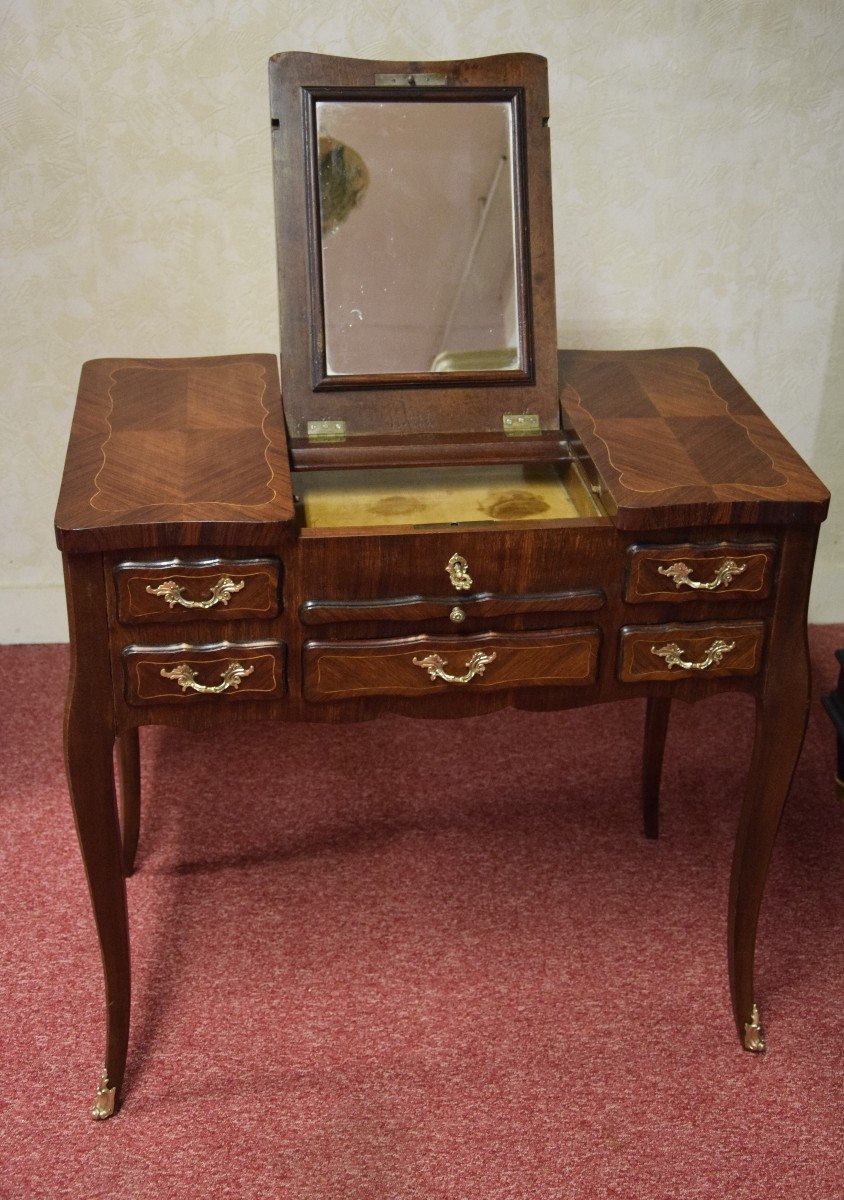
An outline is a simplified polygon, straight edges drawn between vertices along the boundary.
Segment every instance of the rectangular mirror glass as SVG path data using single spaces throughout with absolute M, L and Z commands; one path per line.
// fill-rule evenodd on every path
M 345 376 L 525 370 L 525 354 L 519 331 L 525 328 L 518 278 L 514 160 L 514 111 L 510 100 L 438 101 L 430 93 L 420 100 L 318 100 L 315 107 L 325 366 L 326 376 Z

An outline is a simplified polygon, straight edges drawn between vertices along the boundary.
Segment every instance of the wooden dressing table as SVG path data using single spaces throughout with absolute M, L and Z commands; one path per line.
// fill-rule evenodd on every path
M 274 355 L 167 360 L 98 359 L 84 366 L 56 520 L 66 577 L 73 654 L 65 732 L 68 779 L 104 962 L 107 1024 L 105 1063 L 93 1115 L 111 1116 L 122 1084 L 129 1028 L 130 978 L 125 876 L 132 872 L 140 818 L 138 726 L 167 723 L 197 730 L 244 721 L 361 721 L 389 712 L 431 718 L 482 714 L 507 706 L 541 711 L 646 696 L 643 783 L 645 832 L 657 836 L 660 772 L 671 697 L 694 701 L 720 691 L 741 690 L 757 698 L 756 736 L 735 847 L 728 916 L 728 962 L 735 1022 L 746 1050 L 765 1049 L 753 987 L 755 932 L 770 854 L 804 733 L 809 695 L 806 612 L 817 531 L 829 499 L 823 486 L 713 354 L 698 349 L 628 352 L 555 352 L 544 61 L 524 54 L 462 63 L 390 64 L 282 54 L 270 62 L 279 224 L 284 404 Z M 505 106 L 511 131 L 515 301 L 513 364 L 463 337 L 438 360 L 452 371 L 331 371 L 330 298 L 325 163 L 345 145 L 344 172 L 359 184 L 362 169 L 338 134 L 322 133 L 320 103 L 368 103 L 367 116 L 407 99 L 420 106 L 436 88 L 441 109 L 464 102 Z M 112 753 L 119 746 L 121 814 L 117 809 Z

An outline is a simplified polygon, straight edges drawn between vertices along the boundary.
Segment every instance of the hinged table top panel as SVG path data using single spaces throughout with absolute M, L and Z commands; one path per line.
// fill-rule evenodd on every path
M 62 550 L 85 551 L 136 546 L 233 545 L 245 539 L 252 545 L 277 543 L 283 527 L 294 519 L 276 360 L 273 355 L 240 355 L 209 358 L 158 360 L 107 359 L 90 361 L 84 365 L 56 518 L 57 540 Z
M 84 365 L 56 519 L 59 548 L 79 552 L 136 547 L 251 545 L 271 548 L 297 533 L 276 363 L 272 354 L 162 360 L 104 359 Z M 562 405 L 605 485 L 616 526 L 641 531 L 720 524 L 818 523 L 826 514 L 829 494 L 817 478 L 714 355 L 696 348 L 632 352 L 561 352 Z
M 819 523 L 826 514 L 830 494 L 825 487 L 715 355 L 697 347 L 647 351 L 563 351 L 558 355 L 562 406 L 618 507 L 614 519 L 619 528 L 630 530 L 740 523 Z

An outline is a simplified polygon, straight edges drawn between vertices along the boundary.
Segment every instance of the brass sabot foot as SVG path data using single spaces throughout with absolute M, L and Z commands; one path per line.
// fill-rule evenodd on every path
M 745 1050 L 756 1053 L 765 1053 L 766 1047 L 763 1031 L 760 1021 L 758 1008 L 755 1003 L 752 1009 L 750 1022 L 745 1022 L 743 1042 Z
M 115 1110 L 116 1087 L 109 1087 L 107 1071 L 104 1067 L 96 1092 L 95 1102 L 91 1112 L 94 1120 L 104 1120 L 110 1118 Z

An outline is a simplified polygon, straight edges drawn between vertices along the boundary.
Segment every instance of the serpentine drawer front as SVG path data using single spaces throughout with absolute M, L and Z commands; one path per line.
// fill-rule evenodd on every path
M 751 600 L 762 600 L 769 594 L 776 547 L 772 544 L 743 545 L 724 543 L 712 546 L 687 544 L 669 546 L 635 547 L 631 550 L 625 589 L 625 600 L 629 602 L 650 602 L 668 600 L 676 602 L 716 598 Z
M 304 693 L 308 700 L 330 700 L 375 695 L 416 696 L 464 689 L 485 690 L 540 686 L 586 685 L 595 681 L 600 637 L 599 629 L 586 628 L 532 633 L 490 634 L 461 638 L 422 636 L 362 642 L 308 642 L 304 649 Z
M 210 646 L 129 646 L 123 652 L 125 695 L 129 704 L 178 704 L 201 703 L 213 700 L 230 703 L 242 700 L 276 699 L 285 693 L 285 664 L 286 648 L 282 642 L 263 641 L 242 643 L 225 642 Z
M 677 624 L 654 626 L 626 627 L 621 630 L 618 676 L 623 683 L 653 680 L 678 680 L 717 676 L 754 675 L 760 670 L 765 627 L 763 622 Z
M 222 620 L 275 617 L 279 610 L 279 585 L 280 563 L 274 559 L 224 559 L 216 558 L 193 563 L 178 560 L 162 563 L 122 563 L 114 568 L 118 619 L 125 624 L 160 622 L 172 623 L 198 620 Z
M 467 617 L 486 618 L 533 613 L 559 613 L 573 611 L 594 611 L 604 606 L 606 598 L 602 590 L 596 588 L 534 595 L 507 595 L 484 593 L 467 596 L 408 596 L 356 601 L 307 600 L 300 607 L 300 618 L 303 624 L 316 625 L 339 622 L 408 620 L 419 621 L 447 616 L 455 624 L 461 624 Z

